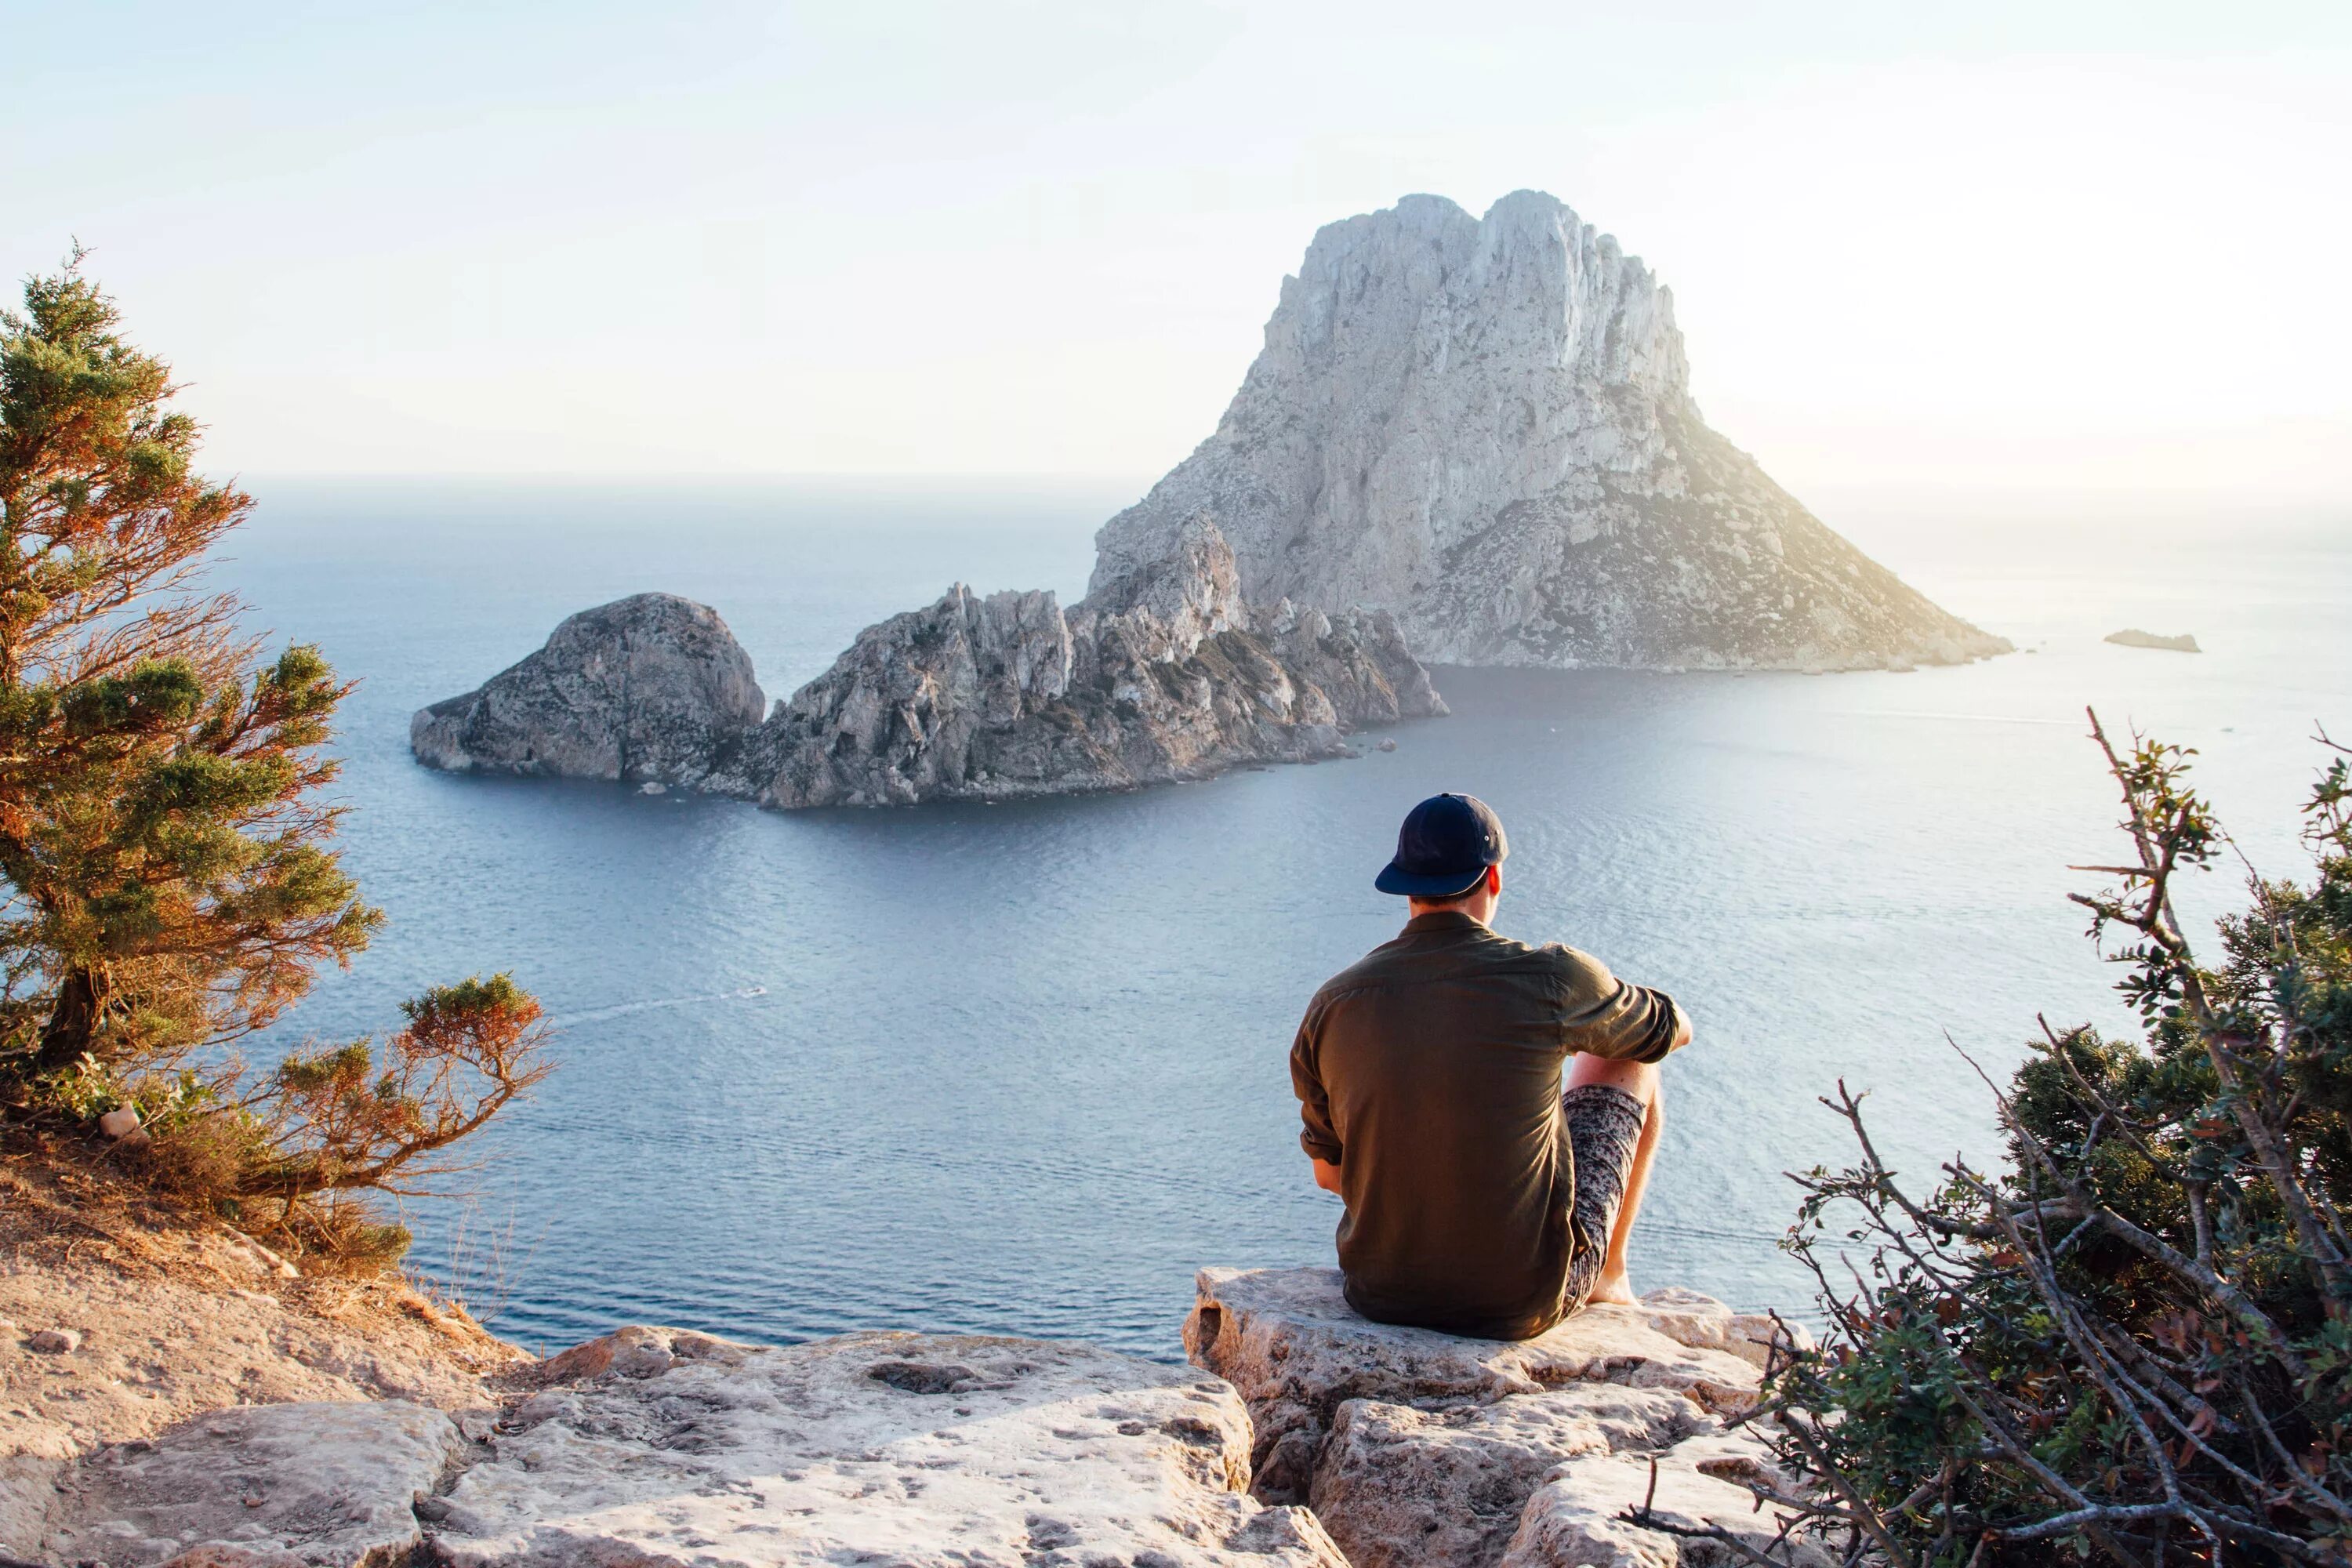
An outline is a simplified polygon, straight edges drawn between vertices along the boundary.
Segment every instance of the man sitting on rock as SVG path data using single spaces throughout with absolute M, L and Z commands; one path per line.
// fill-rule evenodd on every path
M 1598 959 L 1556 942 L 1535 948 L 1492 931 L 1507 843 L 1496 815 L 1476 798 L 1446 793 L 1421 802 L 1403 821 L 1395 858 L 1375 879 L 1378 889 L 1411 900 L 1404 931 L 1322 986 L 1310 1003 L 1292 1049 L 1291 1068 L 1317 1183 L 1346 1202 L 1337 1240 L 1349 1303 L 1369 1319 L 1495 1339 L 1531 1339 L 1591 1301 L 1633 1302 L 1624 1248 L 1647 1180 L 1661 1123 L 1658 1063 L 1691 1037 L 1687 1019 L 1665 994 L 1618 981 Z

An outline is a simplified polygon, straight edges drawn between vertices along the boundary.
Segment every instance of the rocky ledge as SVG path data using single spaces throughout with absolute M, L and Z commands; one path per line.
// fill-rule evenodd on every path
M 1761 1545 L 1778 1526 L 1744 1482 L 1780 1483 L 1765 1446 L 1728 1420 L 1751 1405 L 1772 1324 L 1685 1291 L 1658 1291 L 1640 1308 L 1591 1308 L 1538 1340 L 1513 1344 L 1371 1325 L 1347 1310 L 1332 1270 L 1206 1270 L 1184 1335 L 1196 1370 L 1068 1342 L 870 1331 L 775 1349 L 673 1329 L 625 1328 L 450 1400 L 338 1396 L 215 1409 L 97 1446 L 0 1513 L 0 1548 L 50 1562 L 207 1568 L 365 1568 L 401 1561 L 478 1568 L 557 1568 L 569 1563 L 810 1565 L 858 1562 L 929 1568 L 1662 1568 L 1736 1559 L 1707 1530 Z
M 448 1414 L 410 1402 L 281 1405 L 221 1411 L 146 1440 L 101 1449 L 79 1467 L 41 1544 L 54 1559 L 196 1568 L 287 1568 L 425 1561 L 462 1568 L 564 1568 L 572 1564 L 1024 1564 L 1067 1568 L 1107 1563 L 1234 1568 L 1338 1568 L 1344 1561 L 1306 1510 L 1262 1505 L 1246 1495 L 1249 1419 L 1231 1386 L 1196 1372 L 1081 1345 L 982 1337 L 865 1332 L 777 1350 L 681 1331 L 635 1327 L 577 1347 L 542 1365 L 535 1390 L 501 1407 Z
M 1757 1435 L 1727 1423 L 1753 1406 L 1769 1349 L 1780 1329 L 1770 1317 L 1734 1313 L 1714 1300 L 1678 1289 L 1653 1292 L 1639 1308 L 1592 1306 L 1533 1342 L 1496 1342 L 1368 1323 L 1346 1306 L 1336 1269 L 1233 1270 L 1204 1269 L 1184 1338 L 1193 1361 L 1235 1385 L 1253 1417 L 1253 1493 L 1266 1503 L 1305 1502 L 1356 1568 L 1655 1568 L 1742 1560 L 1724 1546 L 1633 1522 L 1627 1515 L 1648 1501 L 1658 1521 L 1686 1531 L 1721 1531 L 1757 1549 L 1775 1539 L 1780 1521 L 1744 1483 L 1786 1484 Z M 1801 1568 L 1835 1560 L 1801 1548 L 1785 1560 Z
M 541 650 L 474 691 L 420 710 L 412 721 L 411 750 L 427 767 L 604 778 L 732 795 L 781 808 L 1013 798 L 1127 788 L 1207 776 L 1243 763 L 1309 761 L 1351 754 L 1344 736 L 1363 725 L 1444 714 L 1444 705 L 1387 613 L 1248 605 L 1241 595 L 1232 552 L 1213 521 L 1200 516 L 1175 531 L 1165 556 L 1111 580 L 1066 614 L 1050 591 L 977 596 L 958 584 L 935 604 L 866 628 L 826 673 L 803 687 L 762 722 L 750 660 L 712 610 L 667 595 L 644 595 L 570 617 Z

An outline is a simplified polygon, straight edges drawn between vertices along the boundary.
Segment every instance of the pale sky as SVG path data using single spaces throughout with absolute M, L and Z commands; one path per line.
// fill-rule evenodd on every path
M 2342 4 L 1700 4 L 1070 3 L 213 5 L 0 5 L 1 260 L 15 276 L 52 265 L 78 235 L 142 341 L 173 360 L 211 433 L 207 467 L 252 473 L 1090 473 L 1150 479 L 1206 436 L 1255 351 L 1280 284 L 1319 225 L 1427 190 L 1478 210 L 1517 186 L 1548 189 L 1645 259 L 1672 288 L 1707 417 L 1791 487 L 2163 491 L 2341 502 L 2352 438 L 2352 6 Z

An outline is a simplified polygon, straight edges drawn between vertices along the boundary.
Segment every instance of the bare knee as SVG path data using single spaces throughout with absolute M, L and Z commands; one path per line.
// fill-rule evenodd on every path
M 1580 1052 L 1570 1061 L 1567 1088 L 1596 1086 L 1616 1089 L 1633 1096 L 1647 1108 L 1655 1107 L 1661 1097 L 1660 1072 L 1654 1064 L 1609 1059 Z

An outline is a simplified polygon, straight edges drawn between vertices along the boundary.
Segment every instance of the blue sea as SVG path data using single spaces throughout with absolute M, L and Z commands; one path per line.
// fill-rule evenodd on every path
M 1935 516 L 1887 500 L 1827 517 L 1943 605 L 2018 642 L 2021 653 L 1963 668 L 1831 676 L 1437 670 L 1454 716 L 1395 728 L 1396 750 L 1140 793 L 1009 805 L 793 814 L 590 783 L 447 777 L 410 761 L 408 715 L 522 658 L 569 612 L 651 588 L 713 604 L 752 655 L 772 700 L 822 670 L 861 626 L 936 597 L 950 583 L 1082 591 L 1095 527 L 1141 489 L 1094 481 L 524 482 L 260 479 L 260 508 L 216 573 L 277 640 L 314 640 L 359 687 L 343 715 L 344 860 L 391 921 L 350 973 L 331 974 L 261 1048 L 393 1028 L 400 998 L 468 973 L 510 970 L 555 1019 L 557 1074 L 495 1128 L 448 1195 L 408 1204 L 416 1269 L 511 1338 L 549 1349 L 635 1321 L 774 1342 L 880 1325 L 1086 1338 L 1171 1356 L 1198 1266 L 1328 1262 L 1338 1203 L 1310 1184 L 1286 1070 L 1297 1016 L 1318 982 L 1393 932 L 1402 910 L 1370 888 L 1405 808 L 1440 788 L 1483 795 L 1512 835 L 1501 930 L 1578 945 L 1685 1004 L 1697 1038 L 1668 1066 L 1665 1144 L 1633 1251 L 1637 1289 L 1674 1283 L 1805 1314 L 1809 1282 L 1776 1246 L 1797 1197 L 1782 1173 L 1847 1156 L 1843 1129 L 1816 1101 L 1840 1080 L 1864 1090 L 1883 1149 L 1924 1184 L 1942 1159 L 1996 1155 L 1989 1097 L 1969 1058 L 1998 1078 L 2019 1060 L 2037 1019 L 2128 1024 L 2066 891 L 2088 885 L 2068 864 L 2113 858 L 2116 799 L 2085 733 L 2084 709 L 2190 746 L 2250 864 L 2273 876 L 2302 867 L 2294 812 L 2321 758 L 2315 726 L 2352 735 L 2352 516 Z M 2123 626 L 2199 637 L 2194 657 L 2105 645 Z M 2191 891 L 2200 917 L 2231 907 L 2243 870 L 2227 867 Z

